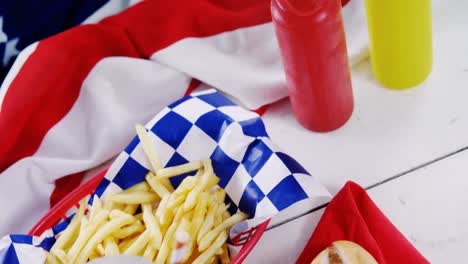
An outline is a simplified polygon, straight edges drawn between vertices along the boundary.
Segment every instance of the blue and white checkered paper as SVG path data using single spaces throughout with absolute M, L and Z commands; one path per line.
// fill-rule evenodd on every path
M 50 231 L 45 232 L 39 237 L 24 235 L 9 235 L 4 237 L 0 239 L 0 259 L 1 263 L 15 264 L 38 263 L 44 263 L 46 256 L 44 250 L 49 251 L 55 241 L 52 231 L 48 230 Z
M 231 205 L 229 211 L 233 214 L 239 210 L 249 215 L 249 220 L 235 226 L 231 231 L 231 237 L 244 231 L 283 211 L 294 207 L 297 213 L 309 209 L 330 197 L 326 189 L 296 161 L 288 155 L 278 150 L 270 140 L 260 117 L 255 113 L 244 109 L 214 90 L 209 90 L 183 98 L 165 108 L 146 125 L 153 146 L 159 155 L 161 163 L 164 167 L 179 165 L 190 161 L 211 159 L 215 173 L 220 179 L 219 186 L 227 191 L 226 203 Z M 105 200 L 106 194 L 110 192 L 114 193 L 143 181 L 150 168 L 150 166 L 139 140 L 136 136 L 114 162 L 94 193 Z M 195 172 L 171 178 L 171 183 L 176 187 L 187 176 Z M 68 221 L 63 221 L 52 229 L 54 234 L 59 233 L 68 225 Z

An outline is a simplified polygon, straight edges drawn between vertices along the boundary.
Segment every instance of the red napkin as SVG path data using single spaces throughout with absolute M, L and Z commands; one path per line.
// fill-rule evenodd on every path
M 333 199 L 327 207 L 318 225 L 297 262 L 299 264 L 310 264 L 313 259 L 324 249 L 332 244 L 332 242 L 339 240 L 347 240 L 352 241 L 360 245 L 368 251 L 380 264 L 407 263 L 417 264 L 418 263 L 429 263 L 383 214 L 373 202 L 362 187 L 353 182 L 348 182 L 338 194 Z

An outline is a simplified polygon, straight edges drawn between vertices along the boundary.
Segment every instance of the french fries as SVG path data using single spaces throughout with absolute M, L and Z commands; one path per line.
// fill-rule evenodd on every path
M 123 254 L 128 255 L 138 255 L 144 250 L 148 243 L 150 239 L 150 234 L 149 230 L 146 230 L 146 231 L 139 235 L 139 236 L 123 253 Z
M 143 257 L 147 258 L 148 260 L 153 261 L 153 260 L 155 257 L 157 253 L 157 250 L 151 245 L 147 245 L 147 246 L 143 254 Z
M 114 238 L 119 239 L 124 239 L 128 237 L 142 232 L 145 230 L 145 226 L 139 221 L 135 221 L 132 225 L 129 225 L 120 229 L 117 230 L 112 234 Z
M 156 152 L 151 146 L 150 139 L 147 133 L 145 128 L 141 125 L 137 125 L 136 127 L 136 131 L 138 136 L 140 140 L 144 151 L 153 168 L 154 171 L 157 171 L 162 168 L 159 161 L 160 160 Z
M 228 238 L 227 231 L 223 231 L 216 239 L 212 245 L 197 258 L 191 263 L 194 264 L 199 264 L 208 263 L 211 257 L 215 256 L 217 250 L 223 246 Z
M 242 213 L 238 213 L 225 220 L 218 226 L 206 233 L 203 237 L 199 242 L 199 251 L 203 251 L 207 249 L 215 238 L 219 235 L 219 233 L 223 232 L 235 224 L 245 219 L 246 219 L 246 215 Z
M 51 252 L 62 249 L 69 246 L 73 237 L 76 237 L 80 228 L 81 223 L 81 219 L 83 218 L 85 211 L 89 198 L 87 195 L 80 203 L 79 209 L 68 226 L 65 231 L 63 231 L 51 249 Z
M 207 214 L 201 227 L 197 237 L 197 241 L 199 244 L 201 240 L 208 231 L 213 227 L 216 213 L 218 209 L 218 204 L 211 204 L 209 207 Z
M 120 254 L 118 246 L 114 237 L 110 236 L 105 239 L 104 240 L 104 255 L 107 256 L 118 255 Z
M 153 173 L 149 172 L 147 176 L 146 177 L 146 181 L 147 181 L 154 192 L 160 196 L 158 197 L 165 197 L 171 194 L 166 185 L 159 181 Z
M 122 193 L 116 194 L 111 197 L 112 201 L 116 203 L 131 204 L 150 203 L 154 202 L 159 201 L 159 196 L 156 194 L 152 192 L 148 191 L 134 191 L 136 192 L 126 193 Z
M 133 236 L 120 241 L 118 247 L 120 252 L 123 252 L 129 248 L 138 238 L 139 237 L 138 234 L 135 236 Z
M 229 205 L 224 204 L 226 192 L 217 186 L 219 179 L 215 174 L 210 160 L 192 162 L 172 167 L 162 168 L 157 154 L 150 144 L 150 139 L 144 127 L 137 126 L 137 132 L 152 169 L 146 176 L 144 181 L 120 192 L 114 193 L 108 192 L 101 198 L 95 194 L 88 213 L 86 213 L 89 197 L 85 197 L 80 203 L 79 209 L 66 229 L 58 235 L 57 240 L 47 255 L 46 262 L 52 264 L 65 263 L 80 264 L 99 257 L 123 254 L 141 256 L 155 263 L 230 263 L 226 241 L 231 226 L 246 219 L 246 214 L 238 213 L 231 216 L 228 211 Z M 196 170 L 195 176 L 187 176 L 174 191 L 168 178 Z
M 221 264 L 229 264 L 230 262 L 229 254 L 227 246 L 227 244 L 224 244 L 221 249 L 222 249 L 222 254 L 221 252 L 220 258 Z
M 165 168 L 161 169 L 159 169 L 156 173 L 158 179 L 167 178 L 175 176 L 182 174 L 200 169 L 202 165 L 202 162 L 198 161 L 194 161 L 192 162 L 172 167 Z
M 151 205 L 149 204 L 143 204 L 142 206 L 143 214 L 143 218 L 144 222 L 148 229 L 149 233 L 148 232 L 150 243 L 150 245 L 156 250 L 157 250 L 161 247 L 162 237 L 161 229 L 160 228 L 156 218 L 152 211 Z

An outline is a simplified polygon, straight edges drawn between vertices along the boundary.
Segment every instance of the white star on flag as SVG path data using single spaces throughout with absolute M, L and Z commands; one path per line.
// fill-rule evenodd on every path
M 0 43 L 6 42 L 8 38 L 7 37 L 6 33 L 3 32 L 3 18 L 4 17 L 0 16 Z
M 8 37 L 4 31 L 3 28 L 3 17 L 0 16 L 0 43 L 2 43 L 6 42 L 6 44 L 2 62 L 4 66 L 6 66 L 11 58 L 15 56 L 20 53 L 19 52 L 16 48 L 16 46 L 20 38 L 16 38 L 8 41 Z
M 5 67 L 8 63 L 11 57 L 13 57 L 19 54 L 19 50 L 16 49 L 16 46 L 19 40 L 19 38 L 16 38 L 11 40 L 6 43 L 5 51 L 3 59 L 3 64 Z

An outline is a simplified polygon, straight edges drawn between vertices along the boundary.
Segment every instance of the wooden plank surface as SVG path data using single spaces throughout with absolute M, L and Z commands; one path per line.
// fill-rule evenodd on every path
M 434 17 L 434 63 L 433 70 L 428 80 L 419 87 L 404 91 L 393 91 L 382 87 L 374 80 L 368 59 L 352 69 L 352 75 L 355 98 L 355 108 L 352 118 L 343 128 L 331 133 L 312 133 L 300 127 L 293 115 L 288 100 L 273 105 L 264 116 L 265 123 L 272 138 L 279 146 L 299 160 L 310 172 L 318 177 L 333 193 L 347 180 L 351 179 L 365 186 L 369 186 L 410 169 L 468 146 L 468 93 L 468 15 L 468 1 L 452 1 L 444 5 L 437 5 Z
M 433 263 L 455 263 L 468 258 L 468 192 L 468 150 L 427 166 L 370 189 L 368 193 L 377 205 L 394 224 L 415 246 L 424 255 Z M 304 247 L 323 212 L 323 209 L 267 231 L 249 257 L 246 263 L 293 263 Z
M 468 1 L 445 1 L 434 1 L 433 31 L 434 61 L 433 70 L 427 81 L 416 88 L 404 91 L 394 91 L 383 88 L 374 79 L 368 59 L 352 69 L 352 75 L 356 106 L 353 115 L 347 124 L 336 132 L 322 134 L 309 132 L 301 127 L 294 118 L 288 100 L 272 106 L 264 116 L 267 129 L 274 142 L 300 162 L 334 194 L 350 179 L 366 187 L 370 187 L 369 194 L 388 217 L 432 263 L 446 263 L 457 262 L 468 257 L 468 165 L 468 15 Z M 293 263 L 301 251 L 323 212 L 323 208 L 267 231 L 245 263 Z

